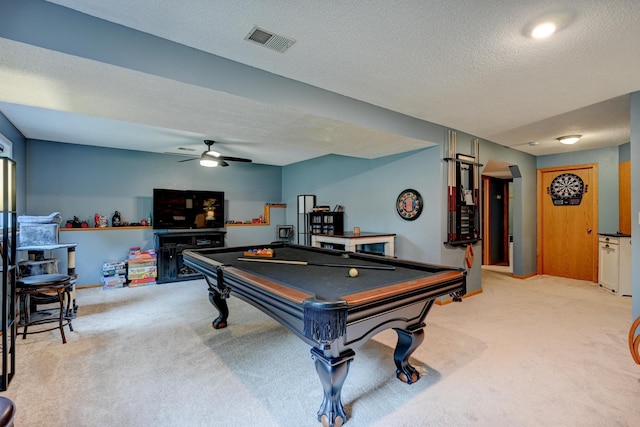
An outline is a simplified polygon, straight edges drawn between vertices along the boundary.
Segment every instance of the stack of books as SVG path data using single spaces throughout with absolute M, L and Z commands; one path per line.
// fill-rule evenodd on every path
M 103 285 L 103 289 L 122 288 L 125 284 L 127 280 L 126 277 L 126 261 L 113 261 L 103 263 L 102 273 L 103 277 L 101 279 Z
M 128 268 L 128 272 L 127 276 L 129 287 L 133 287 L 152 284 L 155 284 L 157 275 L 157 271 L 156 262 L 157 258 L 154 250 L 148 250 L 144 251 L 139 248 L 141 247 L 134 247 L 129 249 Z

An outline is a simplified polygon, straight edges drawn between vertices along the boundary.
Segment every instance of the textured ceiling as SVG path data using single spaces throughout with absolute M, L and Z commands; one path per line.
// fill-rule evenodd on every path
M 455 129 L 536 155 L 622 144 L 629 141 L 629 93 L 640 90 L 640 58 L 636 42 L 640 39 L 640 3 L 636 0 L 485 1 L 481 2 L 421 0 L 398 3 L 384 0 L 307 2 L 191 0 L 179 3 L 167 0 L 58 0 L 47 2 L 52 7 L 56 4 L 280 76 L 393 112 Z M 432 146 L 428 136 L 414 135 L 389 126 L 370 124 L 358 119 L 356 107 L 343 116 L 319 111 L 315 98 L 292 102 L 221 90 L 47 48 L 5 35 L 0 38 L 0 110 L 29 138 L 163 152 L 178 152 L 179 146 L 202 151 L 202 138 L 223 140 L 225 155 L 249 157 L 260 163 L 283 165 L 330 153 L 371 158 Z M 254 25 L 296 40 L 284 54 L 243 40 Z M 552 17 L 561 29 L 549 40 L 532 40 L 523 33 L 542 17 Z M 585 136 L 576 146 L 561 146 L 554 138 L 575 132 Z M 114 39 L 109 49 L 124 49 L 123 40 Z M 9 1 L 1 0 L 0 5 L 7 13 Z M 27 5 L 43 2 L 22 0 Z

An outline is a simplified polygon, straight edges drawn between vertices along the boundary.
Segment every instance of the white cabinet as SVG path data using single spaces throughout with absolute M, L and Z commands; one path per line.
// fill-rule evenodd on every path
M 603 236 L 599 236 L 599 285 L 604 289 L 614 294 L 618 294 L 619 252 L 619 243 L 618 238 Z
M 631 296 L 631 239 L 628 237 L 601 235 L 599 238 L 599 284 L 601 288 L 616 295 L 623 296 Z
M 619 243 L 620 247 L 619 254 L 620 258 L 619 263 L 620 270 L 618 275 L 619 279 L 619 295 L 628 296 L 632 295 L 631 266 L 631 237 L 619 237 Z

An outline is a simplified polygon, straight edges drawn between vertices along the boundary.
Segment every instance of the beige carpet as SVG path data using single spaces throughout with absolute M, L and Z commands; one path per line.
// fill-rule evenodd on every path
M 316 413 L 323 395 L 307 345 L 258 310 L 236 298 L 230 299 L 230 328 L 216 331 L 209 326 L 216 312 L 208 302 L 205 284 L 202 280 L 128 289 L 88 289 L 78 291 L 80 308 L 67 344 L 62 345 L 57 332 L 37 334 L 17 342 L 17 372 L 5 395 L 18 404 L 16 426 L 317 426 Z M 631 299 L 608 295 L 594 284 L 545 276 L 519 280 L 491 271 L 483 271 L 484 292 L 458 303 L 435 307 L 428 317 L 425 341 L 413 355 L 412 364 L 426 373 L 414 386 L 396 380 L 392 355 L 396 334 L 389 330 L 363 346 L 356 356 L 342 392 L 349 419 L 345 426 L 636 426 L 640 421 L 640 366 L 634 364 L 627 347 L 627 335 L 631 320 Z

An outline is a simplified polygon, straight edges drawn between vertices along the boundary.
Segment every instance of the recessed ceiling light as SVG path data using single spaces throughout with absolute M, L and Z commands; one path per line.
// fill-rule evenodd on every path
M 556 139 L 563 144 L 568 144 L 566 145 L 575 144 L 580 139 L 582 135 L 569 135 L 565 136 L 561 136 Z
M 528 142 L 528 145 L 531 146 L 535 146 L 539 144 L 539 142 L 537 141 L 532 141 Z
M 522 35 L 527 38 L 542 39 L 546 38 L 565 29 L 575 21 L 578 12 L 571 8 L 560 7 L 562 8 L 552 10 L 532 18 L 532 19 L 527 22 L 522 29 Z
M 535 26 L 531 32 L 531 35 L 533 38 L 540 39 L 548 37 L 553 34 L 556 30 L 556 25 L 551 22 L 545 22 Z

